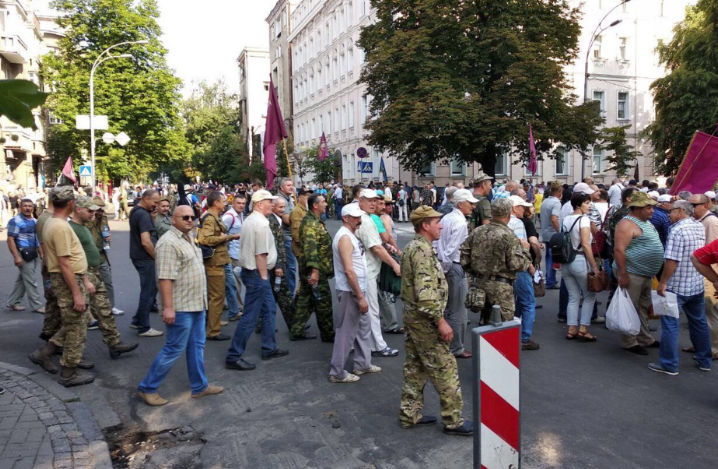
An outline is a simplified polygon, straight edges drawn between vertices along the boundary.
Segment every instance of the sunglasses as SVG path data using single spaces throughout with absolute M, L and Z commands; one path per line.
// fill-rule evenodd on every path
M 197 219 L 198 218 L 192 215 L 185 215 L 181 217 L 180 218 L 184 221 L 193 221 Z

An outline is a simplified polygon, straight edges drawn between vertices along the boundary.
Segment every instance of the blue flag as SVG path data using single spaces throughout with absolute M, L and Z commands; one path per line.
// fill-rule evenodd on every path
M 380 162 L 380 174 L 382 175 L 382 179 L 385 184 L 386 182 L 387 184 L 388 180 L 386 169 L 384 162 L 383 157 L 381 157 Z

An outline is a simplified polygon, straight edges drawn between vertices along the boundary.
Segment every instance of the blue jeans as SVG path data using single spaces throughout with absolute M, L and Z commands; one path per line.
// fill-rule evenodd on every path
M 568 293 L 567 316 L 567 322 L 568 326 L 578 326 L 579 324 L 583 326 L 590 326 L 591 322 L 591 318 L 594 308 L 596 300 L 596 293 L 588 291 L 587 284 L 587 277 L 589 270 L 585 256 L 578 254 L 573 262 L 562 265 L 562 273 L 563 281 Z M 583 305 L 581 306 L 580 321 L 579 320 L 579 306 L 583 296 Z
M 287 269 L 285 276 L 287 281 L 287 285 L 291 295 L 294 296 L 296 292 L 297 271 L 298 265 L 297 259 L 294 254 L 291 247 L 292 243 L 292 238 L 287 239 L 285 236 L 286 263 Z
M 705 315 L 705 298 L 703 292 L 697 295 L 687 296 L 677 295 L 678 309 L 685 312 L 688 322 L 690 339 L 695 349 L 695 360 L 702 367 L 710 368 L 712 363 L 711 339 Z M 678 371 L 678 348 L 679 318 L 661 316 L 661 341 L 659 354 L 661 366 L 670 371 Z
M 343 204 L 338 201 L 335 201 L 335 205 L 336 219 L 340 221 L 342 220 L 341 215 L 341 211 L 343 207 Z
M 166 377 L 176 360 L 186 351 L 187 367 L 192 394 L 196 395 L 204 391 L 208 385 L 204 367 L 205 329 L 206 311 L 194 312 L 181 312 L 177 311 L 175 319 L 175 325 L 166 325 L 166 342 L 154 360 L 148 373 L 139 386 L 140 391 L 146 393 L 155 393 Z
M 535 318 L 535 309 L 536 303 L 534 293 L 533 281 L 532 277 L 529 273 L 525 272 L 518 272 L 514 287 L 516 306 L 515 316 L 522 318 L 521 334 L 523 343 L 527 342 L 531 339 Z
M 548 243 L 545 243 L 546 248 L 546 252 L 545 259 L 546 265 L 545 269 L 546 273 L 546 280 L 545 284 L 546 288 L 550 288 L 555 286 L 558 283 L 556 277 L 556 271 L 553 267 L 553 263 L 551 250 L 549 247 Z
M 236 317 L 239 313 L 239 302 L 237 294 L 237 285 L 231 264 L 224 264 L 225 278 L 225 298 L 228 310 L 228 316 L 230 319 Z
M 261 326 L 262 356 L 269 356 L 277 349 L 275 334 L 275 327 L 276 305 L 273 295 L 270 280 L 262 280 L 257 270 L 251 270 L 241 269 L 241 279 L 246 289 L 243 314 L 239 321 L 233 337 L 231 345 L 226 358 L 226 362 L 235 362 L 242 356 L 246 349 L 247 342 L 253 333 L 260 317 L 262 322 Z
M 136 313 L 132 320 L 132 324 L 138 326 L 138 333 L 144 333 L 150 329 L 150 324 L 149 315 L 157 293 L 157 287 L 155 275 L 155 260 L 131 260 L 140 277 L 140 290 L 139 301 Z

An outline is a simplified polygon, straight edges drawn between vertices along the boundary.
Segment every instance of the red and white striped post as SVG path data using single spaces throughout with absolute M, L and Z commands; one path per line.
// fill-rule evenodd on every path
M 473 416 L 475 424 L 474 435 L 474 469 L 520 469 L 520 405 L 519 401 L 520 387 L 520 322 L 515 320 L 501 323 L 500 311 L 495 305 L 492 314 L 492 324 L 472 329 L 473 369 Z

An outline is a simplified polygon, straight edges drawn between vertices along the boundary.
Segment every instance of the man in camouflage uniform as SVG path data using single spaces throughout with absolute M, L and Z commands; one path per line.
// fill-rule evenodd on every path
M 107 296 L 112 306 L 112 314 L 117 316 L 125 314 L 115 306 L 114 288 L 112 278 L 112 271 L 107 252 L 110 248 L 111 236 L 107 217 L 104 210 L 105 202 L 99 197 L 94 197 L 91 201 L 100 208 L 95 213 L 95 217 L 85 225 L 91 230 L 91 232 L 96 246 L 100 253 L 100 265 L 99 269 L 102 280 L 107 291 Z M 105 241 L 108 247 L 105 250 Z
M 312 195 L 308 198 L 307 205 L 308 211 L 299 228 L 299 237 L 300 249 L 298 270 L 300 279 L 300 285 L 295 316 L 292 320 L 292 326 L 290 330 L 290 340 L 304 340 L 312 337 L 305 334 L 305 325 L 314 309 L 322 342 L 333 342 L 335 335 L 333 324 L 332 295 L 328 280 L 333 277 L 333 257 L 332 240 L 321 218 L 326 209 L 327 203 L 323 196 L 317 193 Z
M 277 260 L 274 268 L 270 273 L 270 282 L 272 286 L 273 295 L 277 304 L 280 308 L 287 327 L 291 329 L 295 309 L 293 301 L 293 296 L 288 286 L 288 282 L 283 277 L 288 274 L 286 267 L 286 246 L 283 227 L 283 217 L 286 206 L 286 200 L 281 197 L 274 201 L 273 212 L 268 218 L 269 223 L 275 243 L 277 251 Z M 278 277 L 282 280 L 277 292 L 275 281 Z M 258 327 L 262 324 L 260 320 Z
M 404 378 L 399 419 L 403 429 L 436 424 L 436 417 L 420 415 L 424 405 L 424 390 L 427 380 L 431 380 L 439 395 L 444 429 L 447 434 L 469 436 L 473 434 L 473 422 L 462 419 L 463 403 L 456 361 L 449 348 L 453 335 L 452 327 L 444 320 L 444 311 L 448 298 L 448 285 L 432 245 L 440 236 L 441 228 L 440 213 L 427 206 L 421 206 L 412 212 L 410 218 L 416 233 L 414 239 L 405 247 L 401 267 L 402 276 L 401 297 L 404 303 L 403 319 L 406 330 L 406 359 L 404 369 Z
M 474 230 L 475 228 L 489 223 L 491 219 L 491 204 L 488 196 L 492 188 L 491 177 L 483 173 L 480 173 L 473 183 L 473 197 L 479 200 L 471 215 L 469 227 L 470 232 Z
M 529 243 L 524 240 L 520 240 L 507 225 L 510 219 L 512 204 L 510 200 L 502 198 L 494 200 L 491 204 L 491 211 L 492 219 L 490 223 L 476 228 L 461 249 L 461 263 L 463 268 L 473 275 L 476 287 L 485 292 L 486 298 L 482 318 L 483 323 L 487 323 L 493 305 L 500 305 L 503 321 L 514 319 L 515 303 L 513 287 L 517 272 L 526 270 L 532 262 Z

